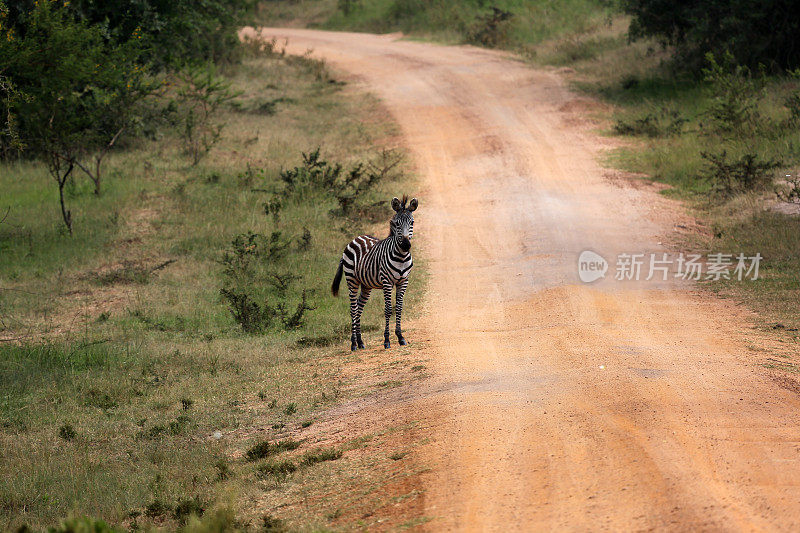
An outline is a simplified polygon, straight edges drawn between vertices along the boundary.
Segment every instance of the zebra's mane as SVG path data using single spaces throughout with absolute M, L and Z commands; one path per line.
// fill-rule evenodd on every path
M 401 206 L 404 210 L 406 208 L 406 204 L 408 200 L 408 195 L 406 194 L 405 193 L 402 197 L 401 202 Z

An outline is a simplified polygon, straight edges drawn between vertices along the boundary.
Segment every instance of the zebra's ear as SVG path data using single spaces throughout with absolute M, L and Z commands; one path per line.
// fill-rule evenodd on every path
M 401 210 L 402 206 L 402 205 L 400 201 L 397 197 L 394 197 L 391 203 L 392 207 L 395 212 L 399 212 Z
M 418 205 L 418 201 L 416 198 L 412 198 L 412 199 L 409 204 L 408 209 L 408 210 L 413 212 L 414 211 L 417 209 Z

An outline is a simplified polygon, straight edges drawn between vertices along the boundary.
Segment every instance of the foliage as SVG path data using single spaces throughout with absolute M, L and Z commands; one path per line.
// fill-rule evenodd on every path
M 9 155 L 14 147 L 25 148 L 27 155 L 43 158 L 47 162 L 48 170 L 58 186 L 63 221 L 71 234 L 72 230 L 71 211 L 65 207 L 64 189 L 76 166 L 87 153 L 102 146 L 107 146 L 132 119 L 137 103 L 153 89 L 137 60 L 141 44 L 133 39 L 122 45 L 113 45 L 106 42 L 100 28 L 74 21 L 67 9 L 52 2 L 40 2 L 27 14 L 25 32 L 0 40 L 0 74 L 6 78 L 6 86 L 14 88 L 4 90 L 5 108 L 8 135 L 1 139 L 0 153 Z
M 693 68 L 699 67 L 705 54 L 710 52 L 717 56 L 729 51 L 737 63 L 753 69 L 762 64 L 774 69 L 790 69 L 800 65 L 800 56 L 796 52 L 796 42 L 800 27 L 800 17 L 789 15 L 797 10 L 793 2 L 782 0 L 768 0 L 761 2 L 752 2 L 745 0 L 724 0 L 677 2 L 670 2 L 662 0 L 622 0 L 623 9 L 632 16 L 629 33 L 632 38 L 653 37 L 660 39 L 664 44 L 674 45 L 678 55 L 684 65 Z
M 219 140 L 224 124 L 216 118 L 217 112 L 221 106 L 232 101 L 238 95 L 230 89 L 230 84 L 223 79 L 215 75 L 213 69 L 208 66 L 187 68 L 178 75 L 177 103 L 180 123 L 179 130 L 186 153 L 191 156 L 193 165 L 197 164 L 211 149 Z
M 102 520 L 85 517 L 80 518 L 71 518 L 63 521 L 59 526 L 47 529 L 49 533 L 115 533 L 120 530 L 109 525 Z
M 645 116 L 630 120 L 618 119 L 613 126 L 615 133 L 622 135 L 643 135 L 652 138 L 670 136 L 680 134 L 684 125 L 687 121 L 679 112 L 663 109 L 659 111 L 647 113 Z
M 747 153 L 737 160 L 730 160 L 725 150 L 718 154 L 702 152 L 700 156 L 708 162 L 704 174 L 705 178 L 710 181 L 712 193 L 723 199 L 738 193 L 761 190 L 768 186 L 772 181 L 771 171 L 781 166 L 780 161 L 760 159 L 755 153 Z
M 513 14 L 509 11 L 504 10 L 497 7 L 492 7 L 490 13 L 483 15 L 478 15 L 475 22 L 469 29 L 467 33 L 467 41 L 476 44 L 488 47 L 497 47 L 504 46 L 508 44 L 510 24 Z
M 273 444 L 267 441 L 262 441 L 257 443 L 247 450 L 246 457 L 248 461 L 255 461 L 279 454 L 283 452 L 297 449 L 300 445 L 300 442 L 289 439 L 283 441 L 277 442 Z
M 308 303 L 306 290 L 301 291 L 300 300 L 295 309 L 291 311 L 288 301 L 291 296 L 290 289 L 300 277 L 288 272 L 282 272 L 278 268 L 288 249 L 296 241 L 292 239 L 285 240 L 280 231 L 275 231 L 268 237 L 250 232 L 238 235 L 232 242 L 230 249 L 223 254 L 222 262 L 223 266 L 224 286 L 219 292 L 225 300 L 234 319 L 245 332 L 253 334 L 262 333 L 269 329 L 279 320 L 286 330 L 296 329 L 302 326 L 306 312 L 316 308 Z M 305 234 L 299 238 L 298 248 L 304 246 Z M 257 291 L 256 286 L 267 290 Z
M 757 105 L 765 84 L 763 75 L 757 78 L 753 77 L 749 68 L 745 66 L 735 64 L 733 56 L 727 51 L 719 63 L 711 52 L 706 55 L 707 67 L 702 70 L 705 81 L 709 83 L 710 97 L 710 104 L 707 114 L 715 124 L 719 131 L 727 133 L 741 133 L 744 127 L 754 125 L 758 119 Z
M 157 69 L 176 68 L 193 63 L 236 61 L 238 55 L 238 41 L 236 32 L 255 6 L 254 0 L 206 0 L 199 2 L 188 0 L 73 0 L 63 3 L 72 19 L 101 30 L 105 39 L 116 44 L 122 44 L 132 40 L 142 40 L 141 61 Z M 33 0 L 17 0 L 9 3 L 6 24 L 18 37 L 27 34 L 30 14 L 40 2 Z

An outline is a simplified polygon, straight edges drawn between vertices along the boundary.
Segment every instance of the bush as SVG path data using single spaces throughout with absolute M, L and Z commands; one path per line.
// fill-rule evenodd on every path
M 289 301 L 292 297 L 291 288 L 300 277 L 289 272 L 282 272 L 277 269 L 293 240 L 283 239 L 281 232 L 273 232 L 269 238 L 253 233 L 241 234 L 234 239 L 230 250 L 225 252 L 222 259 L 224 280 L 224 285 L 219 292 L 227 303 L 234 319 L 246 333 L 255 334 L 264 332 L 272 327 L 277 318 L 286 330 L 292 330 L 302 326 L 306 312 L 316 308 L 309 303 L 306 289 L 300 292 L 300 301 L 292 312 Z M 306 235 L 299 237 L 299 247 L 304 246 Z
M 215 75 L 214 70 L 209 66 L 203 67 L 191 67 L 178 74 L 178 87 L 176 100 L 180 123 L 179 132 L 184 145 L 185 152 L 192 157 L 192 164 L 196 165 L 210 150 L 219 140 L 225 124 L 215 120 L 218 109 L 223 105 L 232 101 L 238 95 L 230 90 L 230 84 Z
M 246 456 L 247 460 L 252 462 L 272 456 L 286 451 L 290 451 L 296 449 L 300 446 L 299 442 L 289 439 L 272 444 L 267 441 L 262 441 L 254 445 L 246 451 Z
M 622 0 L 623 9 L 632 16 L 629 32 L 631 38 L 654 37 L 666 44 L 675 46 L 677 54 L 684 65 L 690 68 L 699 68 L 706 53 L 710 52 L 719 57 L 728 50 L 737 63 L 755 69 L 760 63 L 775 69 L 791 69 L 800 65 L 800 56 L 795 51 L 795 43 L 800 30 L 800 17 L 789 15 L 797 9 L 794 3 L 783 0 L 767 0 L 760 2 L 751 2 L 739 0 L 716 0 L 709 2 L 669 2 L 662 0 Z
M 201 2 L 190 0 L 73 0 L 63 3 L 72 18 L 84 24 L 101 28 L 107 41 L 120 45 L 134 39 L 140 39 L 143 44 L 141 58 L 143 63 L 148 63 L 159 69 L 179 67 L 190 63 L 219 62 L 235 61 L 238 56 L 238 45 L 237 30 L 256 5 L 253 0 L 205 0 Z M 13 30 L 15 35 L 24 35 L 30 12 L 37 6 L 36 0 L 16 0 L 7 5 L 5 26 Z
M 747 126 L 753 127 L 759 119 L 757 106 L 765 84 L 764 76 L 754 77 L 748 67 L 735 64 L 733 56 L 727 51 L 719 63 L 711 52 L 706 55 L 707 67 L 702 70 L 705 81 L 709 83 L 709 90 L 711 98 L 711 105 L 706 113 L 716 125 L 718 131 L 729 133 L 743 133 L 743 129 Z
M 748 153 L 737 160 L 730 160 L 725 150 L 718 154 L 713 154 L 706 152 L 701 153 L 702 158 L 706 160 L 708 164 L 703 176 L 710 182 L 712 194 L 719 198 L 724 199 L 739 193 L 762 190 L 772 183 L 771 171 L 781 166 L 779 161 L 759 159 L 756 154 Z
M 485 15 L 479 15 L 476 21 L 467 32 L 467 41 L 474 44 L 489 47 L 496 47 L 508 44 L 508 34 L 510 27 L 511 20 L 513 16 L 511 12 L 500 9 L 496 7 L 492 7 L 492 12 Z

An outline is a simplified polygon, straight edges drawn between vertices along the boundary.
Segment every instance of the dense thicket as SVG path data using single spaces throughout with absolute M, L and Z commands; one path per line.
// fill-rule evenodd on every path
M 209 61 L 216 62 L 230 60 L 236 51 L 236 30 L 243 18 L 254 6 L 255 0 L 75 0 L 64 2 L 50 0 L 51 5 L 67 10 L 75 20 L 98 28 L 106 40 L 121 44 L 133 38 L 141 39 L 142 60 L 156 67 L 176 67 L 188 62 Z M 37 0 L 16 0 L 7 2 L 4 30 L 12 29 L 17 36 L 24 38 L 32 16 L 38 5 Z
M 622 0 L 626 12 L 633 16 L 630 29 L 631 37 L 656 37 L 666 44 L 674 45 L 679 56 L 690 68 L 703 65 L 705 54 L 710 52 L 719 58 L 727 52 L 731 53 L 737 63 L 756 69 L 761 64 L 772 70 L 791 69 L 800 67 L 800 15 L 800 3 L 792 0 L 767 0 L 756 2 L 745 0 L 694 0 L 679 2 L 667 0 Z

